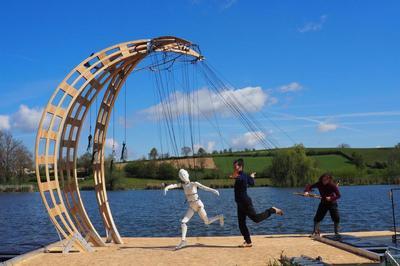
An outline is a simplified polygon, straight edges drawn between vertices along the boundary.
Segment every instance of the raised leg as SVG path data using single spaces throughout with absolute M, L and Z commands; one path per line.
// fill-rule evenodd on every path
M 204 222 L 207 225 L 212 223 L 218 220 L 220 221 L 220 225 L 223 226 L 224 222 L 224 218 L 222 214 L 220 215 L 215 216 L 210 218 L 208 218 L 207 214 L 203 206 L 198 212 L 198 213 L 200 217 Z
M 275 209 L 271 208 L 266 210 L 265 211 L 260 213 L 256 213 L 256 212 L 253 205 L 249 205 L 247 208 L 247 215 L 253 222 L 258 223 L 270 217 L 271 215 L 271 214 L 275 213 Z

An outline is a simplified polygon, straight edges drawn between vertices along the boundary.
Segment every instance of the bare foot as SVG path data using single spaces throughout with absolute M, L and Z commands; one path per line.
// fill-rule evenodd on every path
M 280 216 L 282 216 L 284 214 L 282 210 L 278 208 L 274 207 L 270 207 L 273 209 L 274 209 L 276 214 Z

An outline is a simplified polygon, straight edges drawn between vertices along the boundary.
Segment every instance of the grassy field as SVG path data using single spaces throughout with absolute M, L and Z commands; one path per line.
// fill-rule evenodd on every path
M 340 170 L 352 170 L 356 167 L 344 157 L 339 155 L 316 155 L 310 157 L 317 161 L 319 168 L 325 171 Z M 272 157 L 268 156 L 261 156 L 257 157 L 245 157 L 245 167 L 248 171 L 261 173 L 266 167 L 270 166 L 272 161 Z M 227 175 L 232 174 L 232 162 L 237 157 L 225 157 L 220 156 L 213 158 L 217 168 Z
M 174 183 L 177 181 L 175 180 L 165 180 L 151 179 L 129 178 L 122 176 L 117 180 L 116 185 L 116 189 L 143 189 L 160 187 L 162 183 Z M 87 179 L 79 182 L 80 188 L 83 189 L 93 189 L 94 183 L 93 179 Z
M 377 161 L 383 162 L 387 161 L 390 155 L 393 151 L 393 148 L 350 148 L 346 149 L 341 149 L 344 153 L 350 156 L 354 152 L 360 153 L 363 157 L 366 163 L 371 164 L 372 164 Z
M 349 156 L 351 156 L 353 152 L 359 153 L 363 156 L 367 163 L 373 163 L 376 161 L 387 161 L 394 148 L 390 147 L 378 148 L 314 148 L 306 148 L 306 152 L 330 153 L 334 153 L 339 151 L 344 153 Z M 234 152 L 229 156 L 236 157 L 243 155 L 243 154 L 251 156 L 255 154 L 261 156 L 270 156 L 278 150 L 255 150 L 257 151 L 239 152 Z M 227 157 L 223 154 L 216 156 Z M 279 150 L 284 150 L 289 148 L 283 148 Z
M 271 165 L 272 159 L 272 157 L 261 156 L 259 157 L 246 157 L 245 160 L 245 168 L 252 172 L 257 172 L 261 173 L 267 166 Z M 232 172 L 232 164 L 236 157 L 226 156 L 228 157 L 217 156 L 219 157 L 214 157 L 214 161 L 216 165 L 217 168 L 222 171 L 225 175 L 229 176 Z
M 340 170 L 355 170 L 356 168 L 354 164 L 353 164 L 348 160 L 342 156 L 338 155 L 319 155 L 315 156 L 310 157 L 316 160 L 318 164 L 318 168 L 319 168 L 325 171 Z

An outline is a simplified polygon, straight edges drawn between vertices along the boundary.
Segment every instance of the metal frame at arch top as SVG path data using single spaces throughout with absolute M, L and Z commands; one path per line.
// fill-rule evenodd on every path
M 94 137 L 94 161 L 93 165 L 96 196 L 98 206 L 108 238 L 117 243 L 123 243 L 114 222 L 108 200 L 105 183 L 104 156 L 105 141 L 111 112 L 122 85 L 140 61 L 152 52 L 172 52 L 185 54 L 201 60 L 202 57 L 194 48 L 191 42 L 176 37 L 166 36 L 157 38 L 133 41 L 118 44 L 94 54 L 83 61 L 68 74 L 55 90 L 42 114 L 37 135 L 35 149 L 35 161 L 38 186 L 41 197 L 51 220 L 57 230 L 64 239 L 73 242 L 75 248 L 81 251 L 88 251 L 92 246 L 105 246 L 104 242 L 92 224 L 84 206 L 80 193 L 78 183 L 76 165 L 78 154 L 78 146 L 83 123 L 91 105 L 102 89 L 106 88 L 97 116 Z

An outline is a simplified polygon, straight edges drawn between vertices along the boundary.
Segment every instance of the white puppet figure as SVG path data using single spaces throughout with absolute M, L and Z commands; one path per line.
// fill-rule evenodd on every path
M 225 225 L 224 224 L 224 216 L 221 214 L 208 219 L 203 203 L 200 199 L 197 192 L 198 188 L 202 189 L 206 191 L 211 192 L 219 196 L 219 192 L 216 190 L 203 185 L 198 182 L 191 182 L 189 178 L 189 173 L 184 169 L 179 169 L 179 177 L 183 183 L 167 185 L 164 189 L 165 196 L 168 190 L 182 187 L 184 191 L 189 207 L 184 217 L 181 221 L 182 239 L 180 243 L 175 249 L 179 249 L 185 247 L 187 243 L 186 239 L 187 229 L 187 224 L 193 216 L 196 211 L 207 226 L 208 225 L 218 220 L 219 220 L 221 226 Z

